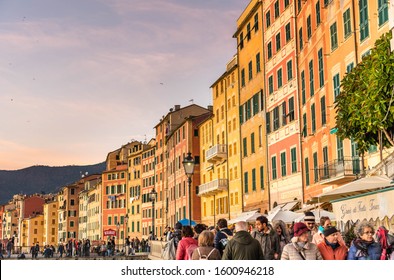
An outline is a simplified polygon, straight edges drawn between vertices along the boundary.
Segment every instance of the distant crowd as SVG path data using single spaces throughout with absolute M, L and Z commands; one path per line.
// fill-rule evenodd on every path
M 250 228 L 247 222 L 243 221 L 238 222 L 232 227 L 228 227 L 227 219 L 219 219 L 215 227 L 208 227 L 202 224 L 198 224 L 193 227 L 189 226 L 183 226 L 178 222 L 173 229 L 167 227 L 165 238 L 167 242 L 162 255 L 162 259 L 191 260 L 198 260 L 202 259 L 213 260 L 385 260 L 394 259 L 394 236 L 388 233 L 387 229 L 382 226 L 376 230 L 370 222 L 360 222 L 354 229 L 354 238 L 347 244 L 338 229 L 333 226 L 329 217 L 321 217 L 319 223 L 316 223 L 314 214 L 307 211 L 303 222 L 294 223 L 288 228 L 283 221 L 274 221 L 271 225 L 265 216 L 261 216 L 256 219 L 254 228 Z

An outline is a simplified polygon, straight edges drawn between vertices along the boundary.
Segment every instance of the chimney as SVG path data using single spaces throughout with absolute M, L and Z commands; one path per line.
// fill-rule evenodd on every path
M 179 105 L 175 105 L 174 108 L 175 112 L 176 111 L 180 110 L 181 106 Z
M 207 108 L 209 111 L 213 112 L 213 106 L 212 105 L 208 105 Z

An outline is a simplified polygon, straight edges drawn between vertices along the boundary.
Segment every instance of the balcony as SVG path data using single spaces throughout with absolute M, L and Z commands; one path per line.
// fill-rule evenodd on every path
M 226 179 L 216 179 L 216 180 L 209 182 L 205 184 L 200 185 L 198 191 L 198 195 L 201 196 L 207 196 L 214 195 L 222 191 L 226 191 L 228 188 L 228 180 Z
M 227 158 L 227 145 L 223 144 L 218 144 L 220 145 L 216 145 L 208 150 L 207 152 L 206 150 L 206 158 L 207 162 L 212 163 L 214 163 L 222 160 Z
M 321 184 L 343 184 L 351 181 L 355 179 L 361 172 L 361 161 L 359 157 L 355 157 L 351 158 L 346 158 L 339 160 L 335 160 L 322 165 L 318 167 L 319 179 Z

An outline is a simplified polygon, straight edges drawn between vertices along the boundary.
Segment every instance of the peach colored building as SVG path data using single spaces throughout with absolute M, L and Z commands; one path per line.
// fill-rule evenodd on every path
M 58 205 L 58 201 L 55 200 L 51 200 L 46 202 L 43 206 L 43 218 L 44 222 L 43 237 L 43 244 L 46 245 L 57 245 L 58 243 L 58 222 L 57 215 Z
M 264 2 L 264 44 L 265 50 L 264 55 L 266 90 L 266 130 L 267 134 L 269 177 L 270 208 L 292 202 L 302 200 L 302 188 L 300 128 L 298 85 L 297 72 L 298 72 L 296 51 L 295 10 L 294 0 L 284 1 L 273 0 Z

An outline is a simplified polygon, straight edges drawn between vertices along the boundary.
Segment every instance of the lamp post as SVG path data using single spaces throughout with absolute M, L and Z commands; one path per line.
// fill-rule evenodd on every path
M 189 225 L 191 226 L 192 221 L 191 212 L 191 207 L 192 209 L 191 202 L 191 189 L 192 177 L 194 173 L 195 161 L 190 152 L 188 152 L 187 157 L 185 157 L 182 163 L 184 167 L 185 173 L 188 178 L 189 196 Z
M 150 193 L 150 199 L 152 203 L 152 240 L 154 240 L 155 234 L 155 202 L 157 195 L 157 193 L 154 188 L 153 188 Z
M 119 250 L 119 231 L 120 225 L 119 221 L 116 225 L 117 231 L 118 246 L 118 252 Z
M 6 218 L 4 217 L 2 221 L 3 233 L 2 239 L 4 240 L 6 236 Z
M 127 234 L 128 225 L 128 221 L 129 217 L 127 213 L 126 214 L 124 220 L 124 244 L 123 244 L 125 247 L 125 241 Z

